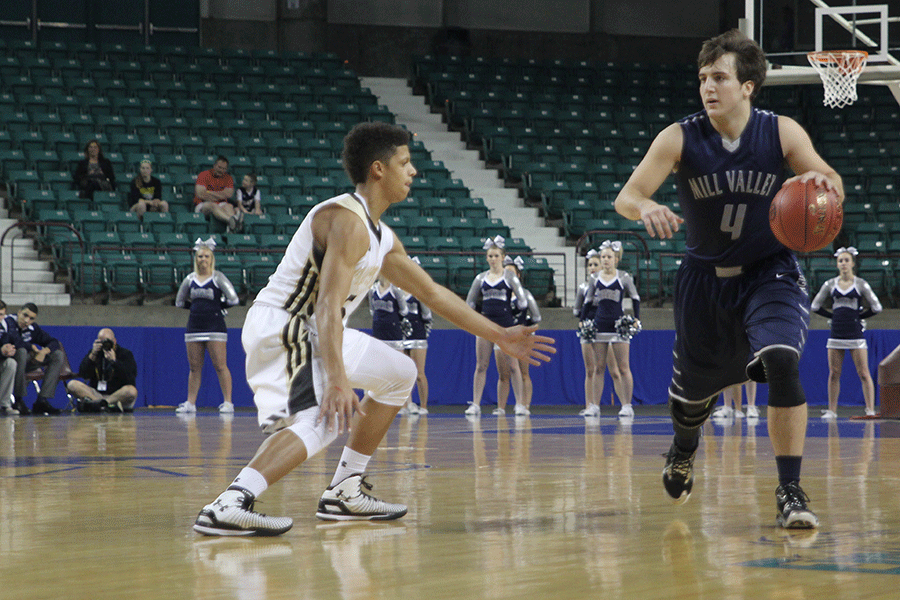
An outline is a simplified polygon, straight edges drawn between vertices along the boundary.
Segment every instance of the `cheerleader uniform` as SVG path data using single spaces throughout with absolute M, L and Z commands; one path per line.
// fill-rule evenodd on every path
M 625 297 L 631 298 L 635 318 L 639 318 L 639 309 L 640 299 L 631 275 L 624 271 L 618 269 L 615 276 L 609 280 L 604 279 L 600 272 L 593 275 L 592 297 L 591 302 L 596 306 L 594 320 L 596 332 L 594 342 L 605 343 L 630 343 L 627 339 L 623 338 L 616 333 L 615 324 L 618 319 L 624 315 L 623 302 Z
M 521 310 L 527 309 L 527 301 L 524 290 L 518 278 L 511 271 L 505 270 L 503 276 L 493 283 L 487 281 L 488 271 L 478 274 L 473 281 L 466 299 L 468 305 L 490 320 L 503 327 L 513 327 L 516 323 L 511 307 L 513 295 L 517 298 L 517 304 Z
M 575 306 L 572 313 L 579 319 L 579 324 L 586 320 L 594 321 L 597 305 L 593 297 L 593 275 L 591 275 L 588 280 L 580 284 L 576 293 Z M 581 336 L 581 330 L 579 326 L 577 333 L 581 344 L 589 344 L 595 341 L 591 339 L 586 339 Z
M 408 311 L 407 318 L 412 326 L 412 333 L 404 342 L 404 349 L 427 349 L 428 345 L 427 339 L 430 332 L 430 327 L 433 319 L 431 310 L 416 298 L 410 294 L 406 294 L 404 298 Z
M 395 286 L 390 285 L 383 293 L 377 283 L 369 290 L 369 306 L 373 321 L 372 327 L 373 331 L 373 337 L 382 341 L 392 348 L 399 350 L 404 349 L 404 338 L 401 326 L 401 319 L 407 316 L 408 310 L 403 295 Z
M 882 305 L 868 283 L 860 277 L 854 277 L 854 281 L 848 289 L 841 289 L 838 276 L 825 282 L 811 304 L 811 311 L 831 319 L 831 332 L 825 348 L 832 349 L 857 349 L 868 348 L 863 334 L 865 327 L 864 319 L 882 312 Z M 825 309 L 823 305 L 830 297 L 832 310 Z
M 239 299 L 231 282 L 219 271 L 215 271 L 210 277 L 201 278 L 195 273 L 191 273 L 183 280 L 176 297 L 175 305 L 182 308 L 188 308 L 190 312 L 185 337 L 185 342 L 227 341 L 227 329 L 225 321 L 226 307 L 238 305 Z
M 511 302 L 511 310 L 517 325 L 530 326 L 539 323 L 541 320 L 540 312 L 535 299 L 529 290 L 525 289 L 524 292 L 526 296 L 527 306 L 525 309 L 519 309 L 517 299 L 514 297 Z

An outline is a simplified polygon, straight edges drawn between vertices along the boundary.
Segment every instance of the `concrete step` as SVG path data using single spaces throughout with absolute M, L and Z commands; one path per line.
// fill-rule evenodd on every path
M 71 306 L 71 299 L 69 295 L 65 294 L 30 292 L 21 292 L 11 293 L 3 293 L 3 299 L 9 307 L 17 307 L 29 302 L 33 302 L 40 308 L 46 306 Z

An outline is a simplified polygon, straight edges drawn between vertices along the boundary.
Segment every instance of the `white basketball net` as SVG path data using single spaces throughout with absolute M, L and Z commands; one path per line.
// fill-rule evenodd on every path
M 864 51 L 851 50 L 853 51 L 828 51 L 812 52 L 807 55 L 809 62 L 816 70 L 822 79 L 824 87 L 824 105 L 833 108 L 841 108 L 851 104 L 857 100 L 856 83 L 867 61 L 868 53 Z

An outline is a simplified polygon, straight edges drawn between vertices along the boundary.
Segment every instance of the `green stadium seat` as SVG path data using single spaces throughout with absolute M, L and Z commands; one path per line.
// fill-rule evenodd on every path
M 162 252 L 143 253 L 138 256 L 140 262 L 141 276 L 143 283 L 143 292 L 151 294 L 169 294 L 175 292 L 179 283 L 176 279 L 176 270 L 174 260 L 169 254 Z
M 275 223 L 272 217 L 266 214 L 261 215 L 249 214 L 243 215 L 243 231 L 248 234 L 255 235 L 274 234 L 276 228 Z M 271 205 L 267 202 L 266 206 Z
M 216 266 L 216 270 L 220 271 L 231 283 L 238 294 L 246 293 L 247 289 L 243 254 L 222 254 L 217 252 Z

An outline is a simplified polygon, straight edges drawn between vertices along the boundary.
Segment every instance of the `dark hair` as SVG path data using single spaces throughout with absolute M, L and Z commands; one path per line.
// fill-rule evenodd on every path
M 227 165 L 231 163 L 229 161 L 225 156 L 221 155 L 218 155 L 214 162 L 214 164 L 220 162 L 225 162 Z
M 722 56 L 728 53 L 735 53 L 735 60 L 736 76 L 741 84 L 747 81 L 753 82 L 753 89 L 750 100 L 754 100 L 761 89 L 766 77 L 767 69 L 766 56 L 758 44 L 753 40 L 747 37 L 737 29 L 733 29 L 704 42 L 698 57 L 698 69 L 712 64 Z
M 0 301 L 0 310 L 8 308 L 5 302 L 1 300 Z
M 250 178 L 254 186 L 257 184 L 257 176 L 253 173 L 249 173 L 245 175 L 245 176 Z
M 370 166 L 376 161 L 387 163 L 391 157 L 395 154 L 398 147 L 408 145 L 411 139 L 410 133 L 402 127 L 382 122 L 365 122 L 355 125 L 345 137 L 342 158 L 344 168 L 353 184 L 365 183 Z
M 83 151 L 85 158 L 89 160 L 88 149 L 91 144 L 97 144 L 99 152 L 98 153 L 98 158 L 102 159 L 104 156 L 102 149 L 102 147 L 97 139 L 90 139 L 85 145 Z
M 21 310 L 28 310 L 36 314 L 38 314 L 38 307 L 33 303 L 30 302 L 23 305 L 22 304 Z

